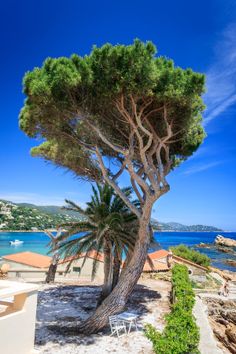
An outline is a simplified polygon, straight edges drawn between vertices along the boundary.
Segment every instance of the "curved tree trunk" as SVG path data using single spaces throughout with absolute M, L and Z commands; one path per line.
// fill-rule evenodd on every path
M 110 293 L 112 289 L 112 246 L 110 241 L 108 240 L 106 240 L 104 244 L 104 280 L 102 290 L 100 297 L 98 301 L 98 305 L 100 305 L 103 301 Z
M 121 256 L 117 250 L 116 248 L 115 251 L 113 263 L 113 274 L 112 285 L 112 289 L 114 289 L 118 282 L 120 274 L 121 262 Z
M 45 283 L 50 283 L 55 281 L 55 279 L 58 263 L 60 258 L 57 249 L 57 238 L 61 235 L 62 229 L 58 227 L 57 234 L 54 236 L 50 231 L 46 230 L 44 231 L 51 240 L 52 248 L 52 260 L 50 265 L 46 276 Z
M 45 281 L 45 283 L 53 283 L 55 281 L 55 277 L 57 268 L 57 264 L 55 264 L 51 263 L 49 267 Z
M 129 297 L 133 290 L 142 272 L 144 264 L 146 260 L 147 256 L 148 247 L 150 239 L 149 234 L 150 230 L 149 228 L 150 216 L 152 207 L 152 203 L 149 203 L 143 211 L 140 221 L 138 236 L 135 246 L 132 259 L 131 260 L 121 275 L 118 283 L 111 293 L 103 302 L 97 309 L 93 315 L 79 326 L 78 330 L 83 333 L 90 334 L 98 331 L 106 325 L 108 321 L 108 317 L 123 310 Z

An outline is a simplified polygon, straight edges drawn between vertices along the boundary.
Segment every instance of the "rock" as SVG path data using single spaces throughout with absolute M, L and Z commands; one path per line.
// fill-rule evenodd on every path
M 236 301 L 232 300 L 224 300 L 213 298 L 207 298 L 203 300 L 206 302 L 208 309 L 208 314 L 213 331 L 215 335 L 223 346 L 228 349 L 232 353 L 236 353 Z
M 209 244 L 201 242 L 201 243 L 195 246 L 198 248 L 209 248 L 209 249 L 213 247 L 213 245 L 211 244 Z
M 223 262 L 227 264 L 228 264 L 234 267 L 236 267 L 236 260 L 228 259 Z
M 234 250 L 233 249 L 226 246 L 221 246 L 217 245 L 216 248 L 218 251 L 225 253 L 235 254 Z
M 236 240 L 229 238 L 227 238 L 221 235 L 217 235 L 214 242 L 215 242 L 215 244 L 228 247 L 236 247 Z
M 231 325 L 227 327 L 225 331 L 225 333 L 231 342 L 235 343 L 236 345 L 236 327 L 235 325 Z

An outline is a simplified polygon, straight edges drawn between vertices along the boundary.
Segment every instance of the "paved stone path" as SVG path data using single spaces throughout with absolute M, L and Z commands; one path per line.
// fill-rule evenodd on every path
M 200 337 L 199 350 L 201 354 L 223 354 L 223 352 L 217 345 L 216 338 L 215 340 L 214 335 L 209 323 L 207 313 L 207 308 L 205 304 L 203 304 L 203 303 L 199 296 L 195 296 L 195 304 L 193 309 L 193 313 L 196 319 L 197 324 L 200 329 Z
M 230 300 L 236 300 L 236 294 L 234 294 L 230 293 L 228 296 L 220 295 L 213 293 L 200 293 L 201 298 L 205 297 L 208 298 L 213 298 L 223 300 L 225 301 Z

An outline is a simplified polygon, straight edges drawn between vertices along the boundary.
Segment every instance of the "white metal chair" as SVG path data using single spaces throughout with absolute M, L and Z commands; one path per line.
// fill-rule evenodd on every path
M 116 316 L 109 316 L 109 321 L 111 332 L 111 337 L 113 334 L 117 334 L 118 337 L 120 337 L 120 333 L 124 332 L 124 334 L 127 334 L 126 326 L 123 320 L 121 320 Z
M 138 332 L 138 328 L 137 321 L 138 315 L 134 313 L 128 312 L 122 312 L 117 316 L 120 320 L 124 321 L 125 325 L 129 326 L 128 327 L 128 331 L 127 333 L 129 334 L 133 326 Z

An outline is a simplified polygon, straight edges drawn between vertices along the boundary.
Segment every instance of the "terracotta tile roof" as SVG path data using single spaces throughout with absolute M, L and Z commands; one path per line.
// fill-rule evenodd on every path
M 147 272 L 150 271 L 154 271 L 169 270 L 168 266 L 166 264 L 156 261 L 156 260 L 167 257 L 167 256 L 169 253 L 168 251 L 164 250 L 159 250 L 155 252 L 149 254 L 149 257 L 154 261 L 154 270 L 150 267 L 149 263 L 146 261 L 144 266 L 143 271 Z M 84 257 L 86 253 L 82 253 L 79 257 L 75 256 L 76 257 L 69 257 L 65 259 L 60 261 L 59 264 L 63 264 L 69 262 L 69 261 L 79 259 Z M 90 251 L 87 257 L 93 259 L 95 259 L 96 255 L 96 251 Z M 101 262 L 104 262 L 104 255 L 101 253 L 100 252 L 97 256 L 97 260 Z M 122 268 L 124 264 L 124 260 L 122 263 Z
M 149 257 L 153 260 L 164 258 L 168 256 L 169 252 L 163 249 L 156 251 L 152 253 L 149 253 Z
M 147 261 L 146 261 L 144 265 L 143 270 L 145 272 L 153 272 L 157 271 L 155 272 L 162 271 L 168 271 L 169 269 L 170 268 L 166 264 L 159 262 L 158 261 L 153 263 L 154 267 L 154 270 L 150 265 Z
M 88 258 L 95 259 L 95 257 L 96 257 L 98 261 L 103 262 L 104 262 L 104 255 L 101 253 L 96 254 L 96 251 L 92 250 L 94 251 L 89 252 L 87 256 Z M 68 262 L 72 260 L 72 259 L 74 260 L 78 259 L 83 258 L 85 257 L 86 253 L 82 253 L 79 257 L 75 256 L 73 257 L 69 257 L 60 261 L 59 264 L 67 263 Z
M 169 253 L 168 251 L 164 250 L 159 250 L 155 252 L 149 254 L 149 257 L 153 260 L 162 259 L 160 258 L 165 258 Z M 65 259 L 60 261 L 59 264 L 62 264 L 71 261 L 72 259 L 76 260 L 84 257 L 86 253 L 82 253 L 79 257 L 75 256 L 73 257 L 69 257 Z M 88 253 L 87 257 L 93 259 L 96 257 L 96 251 L 94 250 Z M 104 255 L 101 253 L 100 252 L 97 256 L 97 260 L 101 262 L 104 262 Z
M 203 270 L 208 271 L 208 268 L 205 267 L 193 262 L 181 257 L 174 255 L 172 255 L 173 262 L 174 261 L 176 261 L 176 263 L 182 263 L 191 265 Z
M 164 263 L 158 261 L 158 259 L 166 258 L 169 253 L 168 251 L 164 250 L 158 250 L 158 251 L 151 253 L 149 253 L 149 257 L 153 262 L 153 264 L 154 268 L 151 267 L 148 261 L 145 262 L 143 269 L 144 272 L 166 271 L 169 270 L 169 267 Z M 123 267 L 125 263 L 123 260 L 122 264 L 122 268 Z
M 51 260 L 51 257 L 50 257 L 36 253 L 30 252 L 22 252 L 20 253 L 12 254 L 4 256 L 2 256 L 3 259 L 26 265 L 37 268 L 48 268 L 50 264 Z

